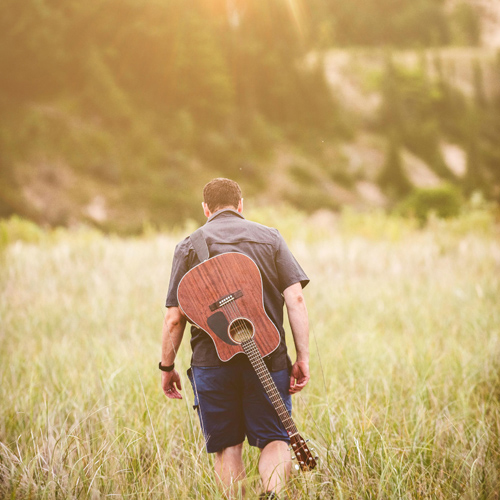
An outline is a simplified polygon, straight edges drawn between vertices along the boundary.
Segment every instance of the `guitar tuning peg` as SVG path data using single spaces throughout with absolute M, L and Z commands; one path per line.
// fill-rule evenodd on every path
M 293 455 L 292 460 L 295 460 L 297 458 L 294 456 Z
M 296 465 L 294 466 L 296 470 L 300 470 L 298 469 L 300 468 L 298 464 L 294 464 Z

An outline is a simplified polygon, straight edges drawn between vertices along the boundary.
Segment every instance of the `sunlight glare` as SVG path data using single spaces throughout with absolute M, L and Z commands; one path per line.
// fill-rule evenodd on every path
M 303 9 L 301 5 L 299 5 L 300 0 L 286 0 L 291 14 L 301 38 L 303 38 L 304 32 L 303 34 L 302 17 L 302 13 Z

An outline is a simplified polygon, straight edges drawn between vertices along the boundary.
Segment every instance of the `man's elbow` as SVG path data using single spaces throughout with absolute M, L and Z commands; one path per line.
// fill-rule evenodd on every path
M 177 329 L 184 328 L 186 323 L 186 319 L 181 313 L 179 308 L 169 308 L 165 317 L 164 325 L 168 331 L 172 331 L 173 329 Z
M 300 292 L 296 293 L 293 298 L 297 303 L 305 303 L 305 299 L 303 294 L 301 290 Z
M 171 331 L 180 329 L 184 327 L 185 323 L 186 322 L 182 322 L 182 320 L 175 320 L 171 319 L 173 320 L 167 320 L 165 323 L 165 327 L 167 331 Z
M 286 305 L 288 308 L 293 307 L 305 307 L 305 300 L 300 282 L 296 284 L 291 286 L 285 290 L 284 295 Z

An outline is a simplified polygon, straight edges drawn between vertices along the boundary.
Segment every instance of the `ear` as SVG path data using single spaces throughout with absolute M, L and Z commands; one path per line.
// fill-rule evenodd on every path
M 207 204 L 204 202 L 202 202 L 203 212 L 204 210 L 204 215 L 208 218 L 212 215 L 209 209 Z
M 239 201 L 237 209 L 238 213 L 242 213 L 243 211 L 243 199 L 242 197 Z

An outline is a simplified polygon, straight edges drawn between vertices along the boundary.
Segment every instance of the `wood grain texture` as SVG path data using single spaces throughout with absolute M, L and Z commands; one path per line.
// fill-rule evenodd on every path
M 254 339 L 262 356 L 268 355 L 278 347 L 280 340 L 279 331 L 266 314 L 263 304 L 262 282 L 259 269 L 252 259 L 243 254 L 237 253 L 226 253 L 214 257 L 191 269 L 182 279 L 179 285 L 177 294 L 180 307 L 190 322 L 195 324 L 208 333 L 214 342 L 219 358 L 223 361 L 227 361 L 238 353 L 243 352 L 241 345 L 230 345 L 221 340 L 209 326 L 206 320 L 213 314 L 209 306 L 222 298 L 239 290 L 243 291 L 243 296 L 217 310 L 223 312 L 229 323 L 239 317 L 247 319 L 253 323 L 255 331 Z

